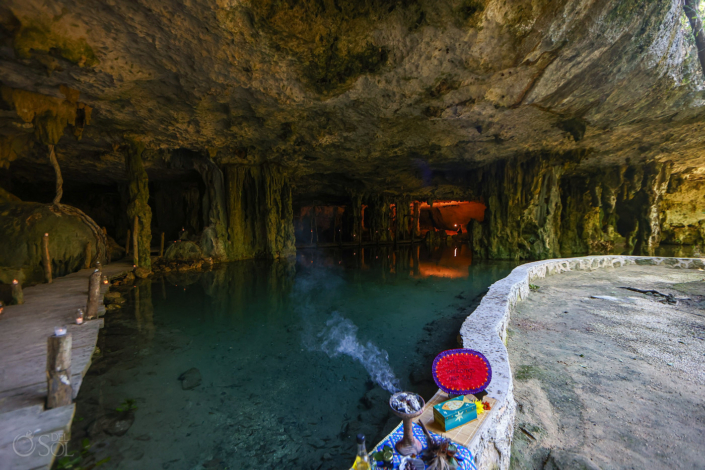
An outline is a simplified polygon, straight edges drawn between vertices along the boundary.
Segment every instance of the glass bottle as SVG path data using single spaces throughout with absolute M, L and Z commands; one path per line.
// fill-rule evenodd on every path
M 365 436 L 362 434 L 357 434 L 357 454 L 353 466 L 353 470 L 370 470 L 369 457 L 366 449 L 365 440 Z

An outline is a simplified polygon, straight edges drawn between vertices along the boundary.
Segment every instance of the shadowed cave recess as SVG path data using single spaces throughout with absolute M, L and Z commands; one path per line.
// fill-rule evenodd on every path
M 8 242 L 0 255 L 0 281 L 35 282 L 41 278 L 39 236 L 51 224 L 55 271 L 63 275 L 82 266 L 86 243 L 91 242 L 93 258 L 119 257 L 137 215 L 140 265 L 150 268 L 150 249 L 157 250 L 163 232 L 167 248 L 177 239 L 193 241 L 196 255 L 216 261 L 290 256 L 298 245 L 467 242 L 476 258 L 525 260 L 593 253 L 652 253 L 660 245 L 673 245 L 688 252 L 703 242 L 703 82 L 691 29 L 677 1 L 561 1 L 395 0 L 320 2 L 305 0 L 182 4 L 170 1 L 92 5 L 67 0 L 55 2 L 9 2 L 0 8 L 0 129 L 0 185 L 2 192 L 0 234 Z M 79 218 L 85 229 L 69 228 Z
M 113 468 L 223 468 L 243 455 L 260 456 L 259 445 L 271 449 L 263 468 L 344 468 L 357 431 L 379 440 L 399 422 L 388 417 L 388 392 L 413 386 L 429 400 L 436 389 L 427 366 L 438 351 L 456 346 L 459 327 L 488 287 L 520 262 L 592 254 L 700 256 L 705 242 L 705 39 L 700 20 L 704 8 L 695 0 L 88 0 L 4 0 L 0 5 L 0 301 L 12 302 L 12 282 L 26 287 L 45 282 L 47 249 L 54 278 L 122 259 L 135 270 L 109 280 L 105 325 L 78 403 L 72 446 L 85 436 L 105 444 L 97 455 L 113 458 Z M 254 402 L 265 388 L 276 404 L 261 424 L 254 413 L 237 422 L 243 403 Z M 111 434 L 116 405 L 127 397 L 140 407 L 126 411 L 136 424 L 129 434 Z M 292 409 L 279 397 L 311 392 L 314 383 L 327 393 L 324 402 L 313 392 Z M 367 355 L 340 354 L 330 337 L 350 339 Z M 213 446 L 193 441 L 190 429 L 207 420 Z M 385 386 L 368 363 L 380 364 L 393 380 Z M 199 376 L 193 388 L 184 384 L 187 372 Z M 317 410 L 316 423 L 309 423 L 309 409 Z

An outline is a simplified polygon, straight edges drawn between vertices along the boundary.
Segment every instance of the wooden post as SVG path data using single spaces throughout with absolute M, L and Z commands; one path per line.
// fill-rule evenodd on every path
M 72 403 L 73 390 L 72 389 L 70 368 L 71 364 L 72 337 L 70 333 L 65 333 L 60 336 L 53 335 L 48 337 L 47 350 L 47 399 L 46 406 L 50 409 L 68 405 Z
M 134 216 L 133 229 L 133 263 L 137 268 L 139 265 L 139 256 L 138 247 L 139 249 L 138 241 L 139 223 L 138 216 Z
M 314 244 L 313 243 L 313 205 L 311 208 L 311 212 L 309 214 L 310 236 L 310 245 Z
M 91 267 L 92 254 L 91 253 L 91 242 L 89 241 L 86 243 L 84 255 L 85 257 L 84 265 L 84 269 L 87 269 Z
M 125 247 L 126 255 L 129 255 L 130 251 L 130 246 L 131 232 L 128 228 L 127 232 L 126 243 Z
M 12 294 L 12 303 L 15 305 L 20 305 L 24 303 L 24 299 L 21 284 L 15 279 L 12 283 L 11 296 Z
M 49 251 L 49 234 L 45 233 L 43 237 L 43 247 L 42 252 L 45 280 L 48 283 L 52 283 L 52 276 L 51 259 Z
M 364 207 L 361 206 L 359 223 L 358 224 L 358 245 L 362 247 L 362 243 L 364 224 Z
M 164 253 L 165 239 L 165 234 L 163 231 L 161 234 L 160 253 L 160 258 L 163 257 Z
M 397 243 L 397 238 L 399 235 L 399 212 L 397 209 L 400 205 L 394 202 L 394 212 L 392 212 L 392 208 L 390 206 L 389 211 L 395 219 L 389 221 L 389 236 L 392 237 L 392 243 L 396 249 Z M 392 231 L 392 223 L 394 228 Z
M 318 229 L 317 220 L 317 209 L 314 205 L 314 212 L 313 212 L 315 231 L 315 235 L 316 245 L 320 244 L 319 243 Z
M 415 200 L 413 204 L 412 231 L 412 240 L 415 238 L 416 234 L 420 232 L 420 202 Z
M 88 296 L 86 311 L 85 313 L 88 320 L 96 318 L 98 311 L 98 305 L 100 297 L 101 277 L 100 270 L 96 269 L 89 279 Z

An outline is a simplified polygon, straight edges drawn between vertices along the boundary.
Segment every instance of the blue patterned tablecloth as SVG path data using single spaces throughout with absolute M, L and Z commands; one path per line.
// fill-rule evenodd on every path
M 477 470 L 471 453 L 467 448 L 456 443 L 453 443 L 457 446 L 457 451 L 456 455 L 460 458 L 459 467 L 462 470 Z M 371 454 L 382 449 L 386 445 L 394 449 L 394 445 L 403 438 L 403 428 L 401 422 L 387 437 L 374 448 Z M 421 427 L 417 424 L 413 422 L 413 434 L 426 449 L 427 446 L 426 438 Z M 400 464 L 402 457 L 394 450 L 393 463 L 395 469 Z M 432 436 L 437 437 L 437 434 L 431 432 Z

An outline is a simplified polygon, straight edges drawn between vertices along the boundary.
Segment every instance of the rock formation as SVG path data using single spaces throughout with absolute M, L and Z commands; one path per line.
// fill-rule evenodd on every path
M 244 166 L 228 165 L 225 170 L 227 176 L 229 253 L 230 259 L 244 259 L 257 257 L 276 258 L 289 256 L 295 252 L 291 187 L 280 167 L 270 165 L 254 166 Z
M 303 207 L 339 207 L 342 213 L 321 231 L 335 234 L 335 243 L 388 243 L 419 238 L 417 204 L 423 201 L 479 201 L 487 206 L 484 220 L 472 222 L 469 230 L 475 257 L 533 259 L 615 250 L 646 254 L 662 243 L 703 244 L 703 192 L 705 98 L 696 41 L 702 40 L 702 24 L 674 0 L 388 0 L 323 2 L 307 0 L 184 3 L 162 0 L 143 5 L 119 1 L 86 7 L 75 0 L 48 2 L 9 0 L 0 9 L 0 186 L 26 200 L 67 208 L 61 201 L 72 201 L 122 245 L 137 214 L 140 265 L 150 266 L 150 245 L 157 245 L 163 231 L 168 241 L 184 236 L 214 260 L 287 256 L 294 251 L 293 214 Z M 433 232 L 433 244 L 447 235 Z
M 85 262 L 86 246 L 89 242 L 92 261 L 105 248 L 101 238 L 95 236 L 94 232 L 79 215 L 68 214 L 50 205 L 31 202 L 23 202 L 0 188 L 0 238 L 1 242 L 0 255 L 0 283 L 9 284 L 16 278 L 21 284 L 30 284 L 42 282 L 44 278 L 42 263 L 42 239 L 45 233 L 49 233 L 49 247 L 52 263 L 52 272 L 54 276 L 62 276 L 82 268 Z
M 128 183 L 129 202 L 127 206 L 128 221 L 136 221 L 132 233 L 137 240 L 138 249 L 136 255 L 137 265 L 147 269 L 151 269 L 151 226 L 152 212 L 148 202 L 149 198 L 148 177 L 143 165 L 141 156 L 144 148 L 140 143 L 135 142 L 129 145 L 125 153 L 125 165 Z

